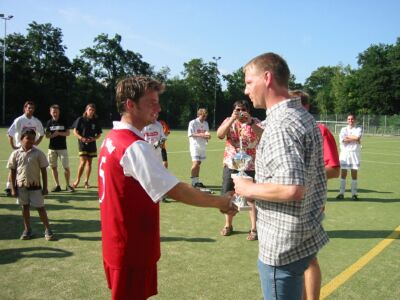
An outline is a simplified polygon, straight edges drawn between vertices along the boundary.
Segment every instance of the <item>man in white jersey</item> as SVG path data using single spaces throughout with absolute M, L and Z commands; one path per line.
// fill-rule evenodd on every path
M 340 180 L 340 190 L 339 194 L 336 198 L 340 200 L 344 199 L 344 196 L 346 185 L 347 170 L 351 170 L 351 175 L 352 179 L 351 186 L 352 200 L 356 201 L 358 200 L 357 189 L 357 176 L 358 170 L 360 166 L 361 144 L 360 143 L 362 135 L 362 131 L 361 127 L 356 126 L 356 117 L 350 113 L 347 118 L 348 126 L 341 129 L 339 137 L 340 149 L 340 157 L 339 155 L 341 171 Z
M 206 160 L 206 146 L 208 141 L 211 137 L 209 131 L 209 126 L 206 120 L 208 114 L 206 108 L 200 108 L 197 112 L 197 118 L 189 122 L 188 128 L 188 132 L 190 151 L 192 161 L 191 174 L 192 186 L 198 188 L 205 188 L 204 184 L 199 180 L 200 166 L 202 161 Z
M 26 101 L 23 108 L 23 115 L 15 119 L 12 124 L 8 130 L 8 137 L 10 145 L 13 150 L 20 148 L 21 144 L 21 133 L 28 129 L 33 129 L 36 133 L 35 141 L 34 145 L 36 146 L 39 145 L 42 140 L 44 136 L 44 130 L 42 124 L 39 119 L 33 116 L 35 109 L 35 105 L 33 101 Z M 10 178 L 9 176 L 5 191 L 7 196 L 11 196 L 11 189 Z
M 162 146 L 165 142 L 166 141 L 166 137 L 163 130 L 163 125 L 162 127 L 161 123 L 156 120 L 156 121 L 144 127 L 141 132 L 144 136 L 145 140 L 152 145 L 153 145 L 155 151 L 157 155 L 160 159 L 162 162 L 162 157 L 161 152 Z

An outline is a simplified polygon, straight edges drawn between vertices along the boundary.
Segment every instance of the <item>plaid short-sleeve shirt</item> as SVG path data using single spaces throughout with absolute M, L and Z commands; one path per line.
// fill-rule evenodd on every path
M 328 237 L 321 224 L 323 217 L 322 208 L 326 200 L 326 176 L 324 166 L 322 140 L 321 134 L 314 119 L 302 106 L 300 100 L 293 100 L 289 99 L 275 105 L 267 111 L 267 115 L 264 132 L 257 148 L 256 161 L 256 182 L 261 183 L 270 183 L 286 185 L 300 185 L 306 188 L 304 199 L 300 201 L 275 202 L 257 200 L 257 226 L 259 238 L 259 259 L 266 264 L 276 266 L 286 265 L 318 252 L 328 241 Z

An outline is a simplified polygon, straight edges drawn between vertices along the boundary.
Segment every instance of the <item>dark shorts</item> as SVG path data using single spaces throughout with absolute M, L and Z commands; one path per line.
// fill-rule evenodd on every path
M 111 290 L 112 300 L 127 299 L 146 299 L 157 294 L 157 265 L 147 269 L 141 269 L 139 270 L 127 268 L 119 269 L 114 269 L 107 265 L 107 263 L 103 262 L 108 285 Z
M 234 185 L 232 177 L 231 179 L 231 174 L 235 174 L 239 172 L 238 171 L 233 169 L 229 169 L 228 167 L 224 166 L 223 170 L 223 174 L 222 178 L 223 180 L 221 190 L 221 195 L 223 195 L 228 192 L 230 191 L 234 191 Z M 254 179 L 255 175 L 255 171 L 245 171 L 246 174 Z
M 162 160 L 163 162 L 167 162 L 168 160 L 167 156 L 167 152 L 165 148 L 162 148 L 161 150 Z
M 92 157 L 97 157 L 97 149 L 96 142 L 84 143 L 80 141 L 79 142 L 79 156 Z

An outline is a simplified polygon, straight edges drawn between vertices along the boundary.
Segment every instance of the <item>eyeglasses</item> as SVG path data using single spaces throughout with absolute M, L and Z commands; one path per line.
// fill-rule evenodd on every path
M 238 111 L 242 111 L 246 112 L 248 110 L 244 108 L 236 108 L 235 111 L 240 112 Z

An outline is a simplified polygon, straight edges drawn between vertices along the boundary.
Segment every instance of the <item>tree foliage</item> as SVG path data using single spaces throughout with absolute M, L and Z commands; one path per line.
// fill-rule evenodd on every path
M 241 68 L 229 74 L 220 75 L 216 62 L 206 62 L 199 58 L 194 58 L 183 64 L 184 70 L 181 75 L 171 78 L 168 65 L 156 71 L 149 63 L 144 61 L 141 54 L 122 47 L 122 37 L 116 33 L 112 38 L 103 33 L 94 38 L 93 45 L 82 49 L 80 55 L 71 60 L 65 54 L 66 47 L 63 43 L 63 35 L 61 29 L 51 25 L 32 22 L 28 26 L 26 35 L 14 33 L 7 36 L 6 62 L 6 126 L 20 113 L 23 103 L 30 98 L 37 103 L 37 116 L 44 121 L 48 118 L 48 106 L 54 103 L 61 105 L 63 112 L 71 120 L 82 114 L 84 108 L 89 101 L 97 104 L 99 116 L 104 125 L 111 125 L 111 121 L 118 118 L 114 102 L 116 82 L 123 77 L 135 75 L 150 75 L 166 83 L 166 92 L 161 96 L 162 118 L 168 121 L 172 127 L 186 128 L 188 121 L 196 116 L 196 110 L 200 107 L 208 108 L 210 125 L 215 117 L 217 127 L 226 116 L 230 115 L 234 101 L 245 98 L 244 91 L 244 75 Z M 306 80 L 304 86 L 296 81 L 296 77 L 292 73 L 289 83 L 289 89 L 304 89 L 311 95 L 312 113 L 327 114 L 344 114 L 349 112 L 367 114 L 398 114 L 400 109 L 400 37 L 395 44 L 384 44 L 372 45 L 358 55 L 358 68 L 353 69 L 349 66 L 320 66 Z M 255 115 L 263 119 L 265 113 L 256 111 Z M 223 90 L 221 79 L 226 82 Z M 1 44 L 3 50 L 4 40 Z

